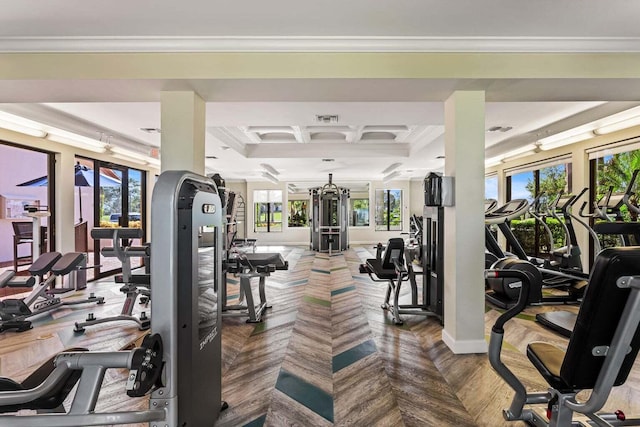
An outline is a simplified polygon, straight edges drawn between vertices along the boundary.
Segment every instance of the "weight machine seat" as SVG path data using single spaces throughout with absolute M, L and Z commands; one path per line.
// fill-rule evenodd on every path
M 244 266 L 251 266 L 256 267 L 270 265 L 274 265 L 276 270 L 288 270 L 288 261 L 285 261 L 280 253 L 246 253 L 241 257 L 234 259 L 238 261 Z
M 42 276 L 50 271 L 52 268 L 59 260 L 63 256 L 57 252 L 48 252 L 39 256 L 35 262 L 28 268 L 29 273 L 33 276 Z
M 32 401 L 14 405 L 0 406 L 0 413 L 5 413 L 16 412 L 23 409 L 34 410 L 51 410 L 60 407 L 81 376 L 83 370 L 69 370 L 66 374 L 51 391 L 50 393 Z M 16 391 L 33 389 L 42 384 L 55 368 L 54 361 L 57 354 L 45 362 L 30 375 L 21 383 L 19 383 L 9 378 L 0 377 L 0 391 Z M 63 351 L 66 352 L 82 352 L 89 350 L 85 348 L 72 348 Z
M 61 257 L 51 268 L 51 270 L 55 275 L 60 276 L 66 275 L 75 270 L 86 259 L 84 253 L 76 252 L 70 252 Z
M 404 264 L 403 258 L 404 246 L 404 240 L 401 238 L 391 238 L 388 242 L 383 256 L 382 258 L 368 259 L 366 261 L 366 267 L 380 279 L 387 280 L 392 280 L 397 278 L 398 274 L 396 271 L 393 260 L 397 259 L 400 264 Z
M 593 389 L 605 359 L 602 355 L 594 355 L 594 351 L 597 347 L 610 346 L 619 323 L 626 303 L 631 291 L 617 286 L 617 279 L 623 276 L 640 276 L 640 251 L 635 247 L 607 248 L 598 255 L 592 269 L 590 282 L 581 305 L 566 352 L 547 343 L 532 342 L 527 346 L 527 356 L 552 388 L 564 391 L 571 390 Z M 626 356 L 618 372 L 614 385 L 620 385 L 624 383 L 632 367 L 640 347 L 640 328 L 637 328 L 631 342 L 631 350 Z

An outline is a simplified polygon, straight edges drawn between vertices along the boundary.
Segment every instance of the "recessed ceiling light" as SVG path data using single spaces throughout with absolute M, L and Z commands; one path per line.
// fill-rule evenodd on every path
M 150 127 L 141 127 L 140 130 L 147 133 L 155 133 L 159 134 L 161 133 L 161 129 L 160 128 Z

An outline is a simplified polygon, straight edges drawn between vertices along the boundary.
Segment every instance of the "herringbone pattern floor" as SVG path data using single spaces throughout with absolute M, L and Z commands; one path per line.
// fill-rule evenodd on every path
M 453 355 L 441 339 L 441 325 L 433 318 L 406 315 L 404 326 L 396 326 L 380 307 L 386 290 L 384 283 L 375 283 L 358 272 L 358 265 L 365 259 L 373 256 L 373 248 L 355 247 L 342 254 L 318 254 L 299 247 L 261 248 L 268 252 L 279 251 L 289 262 L 289 270 L 275 272 L 267 280 L 267 298 L 272 307 L 266 312 L 263 323 L 248 324 L 241 318 L 224 318 L 223 323 L 223 398 L 231 405 L 218 421 L 218 426 L 327 426 L 334 425 L 373 426 L 506 426 L 500 410 L 508 406 L 512 393 L 490 368 L 486 355 Z M 0 375 L 20 380 L 51 355 L 67 347 L 84 346 L 94 350 L 117 350 L 141 333 L 132 323 L 113 323 L 88 328 L 84 336 L 72 333 L 73 322 L 84 319 L 88 310 L 81 306 L 56 312 L 38 319 L 32 330 L 22 333 L 7 332 L 0 334 Z M 511 323 L 506 336 L 504 359 L 525 382 L 527 386 L 542 392 L 547 386 L 524 356 L 526 343 L 533 340 L 553 341 L 562 347 L 566 340 L 544 329 L 531 320 L 535 312 L 556 308 L 536 307 Z M 146 399 L 128 399 L 124 393 L 123 371 L 108 371 L 97 409 L 145 409 Z M 640 413 L 640 362 L 636 364 L 627 385 L 616 390 L 607 404 L 608 409 L 622 409 L 628 414 Z M 100 315 L 120 312 L 122 297 L 116 284 L 106 282 L 90 284 L 88 288 L 107 298 L 107 304 L 96 309 Z M 229 276 L 229 302 L 238 298 L 238 281 Z M 488 306 L 486 314 L 487 332 L 500 312 Z

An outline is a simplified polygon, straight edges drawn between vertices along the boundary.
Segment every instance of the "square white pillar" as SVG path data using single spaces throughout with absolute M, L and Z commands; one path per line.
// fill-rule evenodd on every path
M 454 93 L 445 102 L 445 176 L 454 176 L 454 206 L 445 208 L 444 231 L 445 235 L 444 250 L 445 255 L 444 266 L 444 328 L 442 334 L 442 339 L 454 353 L 483 353 L 488 350 L 484 335 L 484 237 L 484 162 L 485 140 L 485 95 L 483 91 L 459 91 Z
M 205 171 L 205 129 L 206 125 L 205 110 L 205 102 L 200 96 L 193 92 L 187 91 L 166 91 L 161 93 L 161 171 L 170 170 L 185 170 L 204 175 Z
M 75 213 L 74 213 L 77 194 L 75 183 L 75 155 L 72 149 L 63 149 L 60 153 L 56 154 L 55 172 L 56 180 L 55 184 L 56 212 L 56 251 L 62 253 L 75 252 Z

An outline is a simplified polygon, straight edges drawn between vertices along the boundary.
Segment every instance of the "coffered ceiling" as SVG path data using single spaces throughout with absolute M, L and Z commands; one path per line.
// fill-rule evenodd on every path
M 0 109 L 88 136 L 109 135 L 113 142 L 143 150 L 160 146 L 160 135 L 147 130 L 161 127 L 159 97 L 161 90 L 194 90 L 207 102 L 206 167 L 231 179 L 261 180 L 265 163 L 276 169 L 282 181 L 318 181 L 333 171 L 335 181 L 381 179 L 387 167 L 398 162 L 398 178 L 418 178 L 443 167 L 443 101 L 455 90 L 484 90 L 486 94 L 486 143 L 487 157 L 534 141 L 542 135 L 552 134 L 640 104 L 640 81 L 632 79 L 583 79 L 575 79 L 373 79 L 314 78 L 269 79 L 115 79 L 93 80 L 20 79 L 0 80 Z M 310 2 L 287 0 L 252 2 L 141 0 L 117 8 L 112 1 L 52 0 L 0 1 L 0 53 L 39 52 L 413 52 L 640 52 L 640 2 L 583 0 L 544 0 L 530 2 L 508 0 L 462 1 L 369 0 Z

